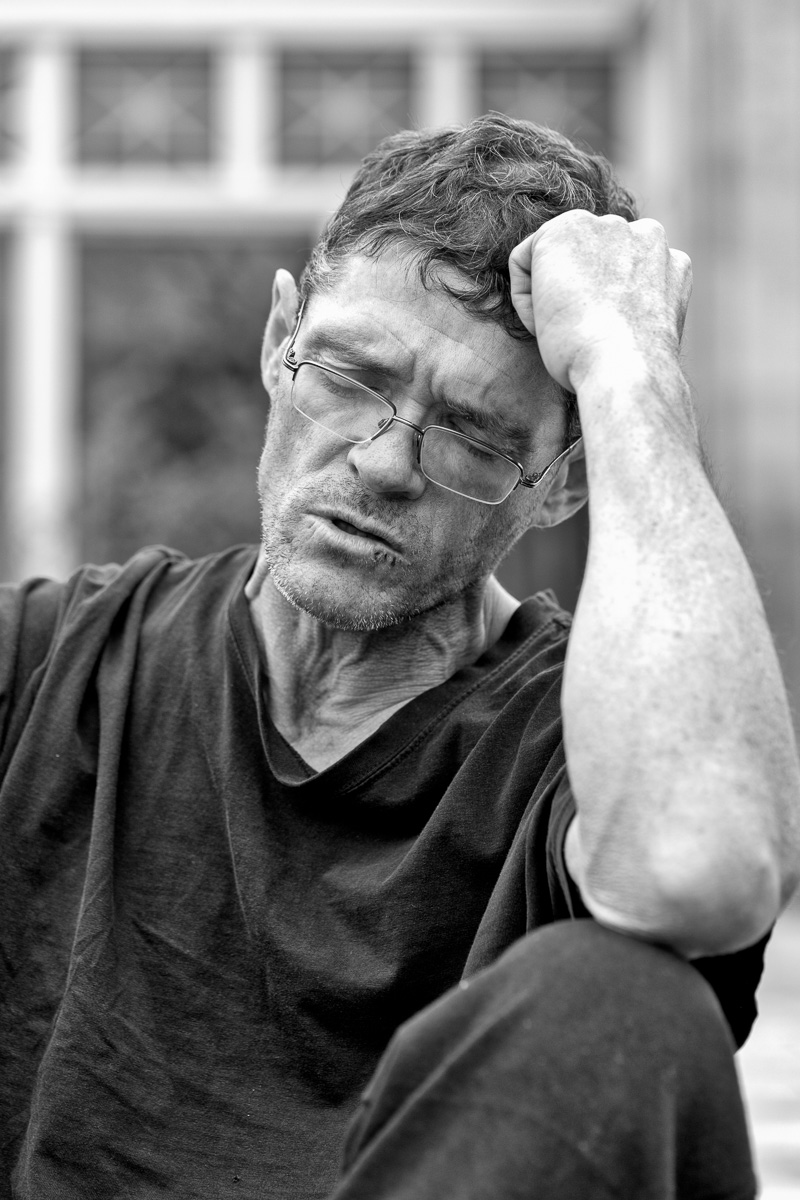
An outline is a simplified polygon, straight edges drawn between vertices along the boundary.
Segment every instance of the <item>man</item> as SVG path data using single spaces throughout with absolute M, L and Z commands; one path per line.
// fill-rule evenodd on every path
M 755 1188 L 731 1050 L 749 1031 L 766 935 L 798 878 L 797 759 L 780 675 L 751 574 L 705 476 L 678 350 L 689 290 L 689 264 L 653 221 L 641 221 L 605 163 L 546 130 L 493 115 L 460 130 L 390 137 L 365 162 L 299 283 L 278 272 L 262 357 L 270 408 L 259 476 L 264 544 L 192 563 L 167 550 L 147 551 L 125 566 L 81 571 L 65 585 L 37 580 L 2 595 L 2 755 L 3 1187 L 14 1197 L 528 1197 L 748 1197 Z M 492 572 L 525 528 L 563 521 L 589 494 L 592 523 L 588 568 L 573 626 L 547 594 L 517 605 Z

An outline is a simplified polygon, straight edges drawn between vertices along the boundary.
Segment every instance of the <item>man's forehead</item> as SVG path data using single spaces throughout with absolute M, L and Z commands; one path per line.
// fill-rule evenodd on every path
M 383 355 L 383 365 L 402 374 L 410 372 L 418 356 L 433 352 L 452 370 L 494 374 L 511 379 L 518 375 L 520 361 L 528 365 L 538 357 L 533 339 L 526 343 L 512 337 L 500 323 L 472 312 L 445 290 L 446 283 L 463 284 L 464 280 L 454 268 L 438 265 L 430 277 L 422 280 L 416 258 L 393 247 L 376 257 L 353 253 L 339 263 L 322 288 L 310 295 L 308 303 L 308 335 L 311 342 L 337 350 Z
M 388 305 L 402 305 L 426 302 L 433 309 L 440 309 L 444 313 L 457 312 L 475 323 L 482 322 L 481 317 L 468 313 L 463 305 L 447 292 L 446 285 L 464 286 L 465 278 L 453 267 L 445 263 L 435 263 L 428 267 L 421 266 L 421 256 L 409 248 L 392 244 L 378 252 L 369 254 L 354 250 L 343 256 L 327 273 L 324 291 L 346 299 L 366 294 Z

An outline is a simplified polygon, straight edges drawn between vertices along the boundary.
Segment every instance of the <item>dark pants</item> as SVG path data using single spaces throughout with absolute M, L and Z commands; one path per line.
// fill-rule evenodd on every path
M 397 1031 L 369 1087 L 349 1133 L 344 1172 L 334 1200 L 672 1200 L 751 1200 L 756 1190 L 730 1035 L 712 991 L 696 971 L 672 953 L 607 931 L 590 920 L 551 925 L 517 942 L 496 964 L 443 997 Z

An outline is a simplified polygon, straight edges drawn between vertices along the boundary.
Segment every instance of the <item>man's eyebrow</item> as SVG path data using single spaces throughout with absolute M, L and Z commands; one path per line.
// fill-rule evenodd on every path
M 518 422 L 505 416 L 495 408 L 480 408 L 456 399 L 444 400 L 448 410 L 467 419 L 478 429 L 487 434 L 489 438 L 494 437 L 506 442 L 511 442 L 522 448 L 526 448 L 531 441 L 532 431 L 527 423 Z
M 371 353 L 357 336 L 351 336 L 345 331 L 323 331 L 309 332 L 306 351 L 311 354 L 326 353 L 337 354 L 348 361 L 350 365 L 388 376 L 394 374 L 383 358 L 378 357 Z

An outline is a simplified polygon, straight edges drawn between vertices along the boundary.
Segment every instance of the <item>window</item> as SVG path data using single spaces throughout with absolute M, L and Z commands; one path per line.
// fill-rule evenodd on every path
M 81 162 L 103 164 L 156 164 L 171 165 L 209 162 L 211 154 L 211 63 L 209 53 L 204 51 L 120 50 L 83 50 L 78 62 L 78 156 Z
M 411 61 L 408 52 L 315 52 L 288 50 L 282 54 L 280 74 L 281 96 L 281 127 L 280 156 L 283 163 L 316 165 L 357 162 L 384 136 L 408 125 L 411 96 Z
M 16 125 L 16 100 L 17 96 L 16 77 L 16 59 L 13 51 L 3 47 L 0 51 L 0 162 L 6 162 L 12 157 L 17 146 Z
M 209 236 L 86 236 L 81 240 L 82 340 L 82 495 L 78 515 L 82 561 L 123 561 L 142 545 L 159 541 L 200 556 L 239 542 L 259 540 L 259 518 L 255 474 L 268 408 L 259 372 L 260 345 L 268 311 L 272 276 L 279 265 L 299 275 L 311 249 L 307 235 L 274 233 Z
M 552 127 L 601 153 L 611 154 L 613 143 L 611 124 L 611 64 L 607 55 L 556 55 L 505 53 L 487 53 L 482 61 L 483 111 L 492 109 Z

